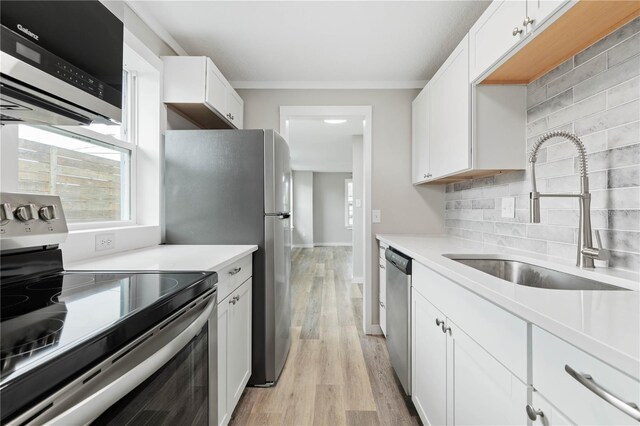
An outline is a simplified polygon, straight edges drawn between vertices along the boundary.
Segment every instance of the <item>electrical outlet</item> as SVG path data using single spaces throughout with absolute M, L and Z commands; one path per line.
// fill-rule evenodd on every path
M 515 218 L 515 197 L 504 197 L 502 199 L 501 212 L 501 216 L 504 218 Z
M 381 211 L 379 210 L 372 210 L 372 222 L 375 223 L 380 223 L 381 221 Z
M 100 234 L 95 236 L 95 250 L 100 251 L 114 249 L 115 247 L 115 233 L 106 233 L 104 234 Z

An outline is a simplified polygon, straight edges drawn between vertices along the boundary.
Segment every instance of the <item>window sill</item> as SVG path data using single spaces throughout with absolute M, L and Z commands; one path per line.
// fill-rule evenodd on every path
M 130 221 L 124 221 L 120 222 L 105 222 L 83 223 L 72 223 L 68 225 L 70 235 L 71 234 L 75 234 L 97 232 L 105 232 L 121 230 L 156 228 L 159 226 L 155 225 L 140 225 Z

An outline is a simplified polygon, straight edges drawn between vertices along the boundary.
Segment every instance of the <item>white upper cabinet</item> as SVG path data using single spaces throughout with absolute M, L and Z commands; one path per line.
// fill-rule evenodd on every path
M 430 173 L 435 177 L 445 176 L 470 168 L 470 113 L 471 97 L 468 70 L 468 37 L 465 37 L 460 43 L 431 80 L 430 101 L 429 157 Z
M 412 103 L 412 183 L 420 183 L 427 180 L 431 177 L 430 171 L 429 152 L 429 105 L 430 99 L 429 97 L 430 85 L 428 83 Z
M 469 38 L 465 37 L 413 102 L 412 107 L 412 183 L 417 184 L 430 182 L 444 183 L 499 173 L 503 171 L 524 169 L 526 165 L 525 151 L 526 87 L 513 85 L 489 85 L 475 86 L 470 83 L 469 72 Z
M 243 129 L 243 101 L 211 59 L 203 56 L 192 57 L 184 56 L 164 56 L 163 60 L 164 66 L 164 102 L 198 125 L 203 128 L 226 128 L 233 127 Z
M 227 86 L 226 79 L 209 58 L 205 58 L 206 64 L 206 72 L 205 95 L 205 103 L 217 110 L 222 112 L 226 110 L 227 100 Z
M 232 87 L 228 84 L 227 93 L 227 113 L 226 118 L 232 122 L 238 129 L 243 129 L 243 115 L 244 103 L 242 99 Z
M 533 30 L 537 28 L 541 25 L 557 10 L 569 0 L 527 0 L 527 14 L 523 24 L 529 26 L 529 29 Z
M 526 33 L 527 29 L 523 24 L 527 14 L 527 0 L 503 0 L 501 1 L 493 1 L 474 25 L 469 32 L 470 46 L 470 76 L 472 81 L 489 68 L 516 45 Z

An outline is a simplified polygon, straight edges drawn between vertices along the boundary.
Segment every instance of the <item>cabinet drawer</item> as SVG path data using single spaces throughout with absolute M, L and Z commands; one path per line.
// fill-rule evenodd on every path
M 469 291 L 432 270 L 414 261 L 413 268 L 412 286 L 469 335 L 489 353 L 525 383 L 527 382 L 527 326 L 526 322 Z
M 218 302 L 222 301 L 233 291 L 248 279 L 248 278 L 252 276 L 252 255 L 248 255 L 218 271 Z
M 640 382 L 621 372 L 575 347 L 539 328 L 534 326 L 532 336 L 532 368 L 534 388 L 546 397 L 570 419 L 578 424 L 607 425 L 639 424 L 635 420 L 598 396 L 570 375 L 565 369 L 567 365 L 581 375 L 590 375 L 594 384 L 625 401 L 640 404 Z

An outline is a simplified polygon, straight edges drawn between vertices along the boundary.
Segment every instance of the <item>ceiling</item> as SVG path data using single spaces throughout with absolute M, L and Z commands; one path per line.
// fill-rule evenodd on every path
M 190 55 L 205 55 L 211 58 L 235 87 L 317 87 L 337 88 L 346 87 L 371 88 L 421 87 L 436 71 L 491 1 L 225 1 L 188 1 L 128 0 L 136 12 L 146 21 L 162 28 Z
M 291 166 L 292 170 L 299 170 L 321 172 L 352 172 L 352 144 L 355 137 L 363 135 L 363 122 L 362 117 L 340 117 L 348 121 L 341 124 L 326 124 L 322 118 L 300 118 L 290 119 L 288 123 L 289 133 L 288 141 L 290 146 Z

